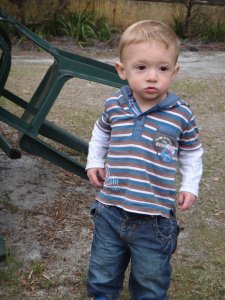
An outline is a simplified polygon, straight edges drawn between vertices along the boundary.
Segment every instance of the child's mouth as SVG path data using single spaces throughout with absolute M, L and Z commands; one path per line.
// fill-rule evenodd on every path
M 153 87 L 147 87 L 145 90 L 146 92 L 151 93 L 155 93 L 157 90 L 157 88 Z

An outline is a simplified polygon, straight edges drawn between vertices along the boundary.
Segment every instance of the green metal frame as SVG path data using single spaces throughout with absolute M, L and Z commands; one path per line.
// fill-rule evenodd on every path
M 27 152 L 41 157 L 51 162 L 84 178 L 87 178 L 84 166 L 68 155 L 56 149 L 39 138 L 39 135 L 43 136 L 86 154 L 88 151 L 88 144 L 59 127 L 45 120 L 58 95 L 63 87 L 66 81 L 74 77 L 101 83 L 107 85 L 119 87 L 125 84 L 118 76 L 114 67 L 108 64 L 65 51 L 55 47 L 35 34 L 15 19 L 0 11 L 0 23 L 5 22 L 10 24 L 16 28 L 20 33 L 24 35 L 44 50 L 53 56 L 54 61 L 47 71 L 44 77 L 28 103 L 10 91 L 4 88 L 9 74 L 11 63 L 11 50 L 10 39 L 4 29 L 0 27 L 0 47 L 2 50 L 2 54 L 0 62 L 0 95 L 24 109 L 23 116 L 19 118 L 4 108 L 0 106 L 0 121 L 4 122 L 16 129 L 21 133 L 19 143 L 20 147 Z M 0 148 L 10 157 L 10 144 L 0 135 Z

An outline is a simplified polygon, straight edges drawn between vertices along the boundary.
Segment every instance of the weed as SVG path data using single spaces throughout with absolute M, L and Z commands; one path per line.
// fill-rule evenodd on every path
M 56 283 L 51 279 L 45 275 L 43 275 L 43 276 L 45 280 L 43 285 L 45 289 L 48 289 L 55 286 Z
M 65 35 L 73 38 L 78 41 L 83 42 L 87 42 L 89 38 L 94 38 L 96 37 L 95 30 L 95 26 L 93 13 L 87 13 L 85 14 L 81 12 L 75 12 L 67 16 L 63 16 L 60 22 L 62 26 L 62 30 Z
M 39 262 L 36 262 L 33 267 L 33 271 L 34 275 L 38 275 L 37 276 L 43 273 L 43 272 L 45 268 L 43 264 Z
M 118 28 L 112 27 L 107 23 L 107 21 L 106 17 L 102 16 L 102 17 L 97 18 L 95 23 L 97 34 L 98 39 L 101 41 L 105 42 L 109 41 L 114 33 L 119 32 Z
M 13 285 L 18 284 L 20 279 L 18 275 L 23 264 L 20 260 L 16 259 L 11 252 L 9 248 L 7 251 L 8 254 L 4 262 L 1 263 L 0 274 L 0 284 L 4 284 L 4 283 L 10 286 L 15 286 Z

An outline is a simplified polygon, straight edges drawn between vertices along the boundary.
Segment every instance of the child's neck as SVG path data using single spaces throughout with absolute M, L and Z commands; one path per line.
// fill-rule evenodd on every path
M 147 103 L 140 103 L 137 101 L 139 107 L 142 112 L 143 113 L 149 110 L 154 107 L 154 106 L 158 104 L 158 103 L 153 102 Z
M 161 102 L 167 97 L 168 93 L 160 100 L 152 100 L 154 101 L 149 100 L 143 101 L 139 99 L 137 98 L 139 97 L 135 97 L 136 103 L 137 103 L 139 107 L 142 112 L 143 113 L 149 110 L 154 107 Z
M 137 99 L 136 100 L 137 103 L 139 107 L 142 112 L 143 113 L 149 110 L 157 105 L 165 99 L 166 97 L 161 100 L 159 101 L 148 101 L 144 102 Z

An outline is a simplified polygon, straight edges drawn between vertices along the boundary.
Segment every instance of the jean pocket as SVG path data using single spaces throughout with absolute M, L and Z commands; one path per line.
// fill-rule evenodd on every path
M 173 220 L 171 220 L 171 219 L 159 216 L 159 217 L 156 218 L 156 232 L 157 236 L 161 241 L 162 242 L 166 242 L 170 241 L 173 237 Z
M 102 210 L 103 209 L 105 208 L 105 205 L 100 202 L 96 200 L 95 200 L 91 207 L 90 212 L 90 214 L 94 219 Z
M 90 212 L 91 217 L 95 218 L 93 217 L 95 217 L 97 213 L 98 201 L 94 201 L 94 202 L 91 207 Z
M 178 236 L 180 232 L 180 228 L 176 221 L 174 221 L 174 225 L 173 236 L 173 246 L 172 253 L 173 253 L 175 252 L 177 248 L 177 244 Z

